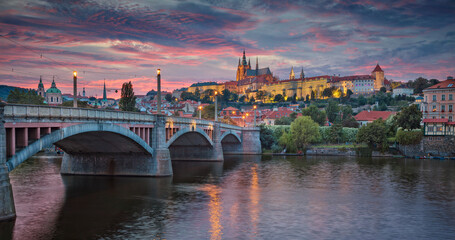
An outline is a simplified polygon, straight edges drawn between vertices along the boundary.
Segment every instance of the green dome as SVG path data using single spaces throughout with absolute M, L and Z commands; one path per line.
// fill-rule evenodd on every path
M 50 88 L 45 92 L 48 93 L 61 93 L 61 91 L 57 88 L 56 87 L 55 81 L 53 80 L 51 87 L 52 88 Z
M 57 88 L 51 88 L 47 90 L 46 93 L 61 93 L 61 91 Z

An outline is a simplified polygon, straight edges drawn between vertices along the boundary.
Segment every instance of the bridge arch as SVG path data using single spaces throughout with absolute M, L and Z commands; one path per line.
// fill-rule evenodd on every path
M 213 147 L 213 142 L 207 134 L 206 132 L 199 128 L 193 128 L 187 127 L 189 128 L 184 128 L 175 133 L 168 141 L 166 144 L 167 149 L 168 148 L 172 145 L 177 146 L 175 145 L 184 146 L 208 146 Z
M 37 140 L 11 157 L 7 162 L 8 171 L 11 171 L 27 159 L 45 148 L 50 147 L 54 144 L 59 147 L 67 153 L 74 154 L 81 152 L 89 153 L 106 152 L 112 153 L 126 151 L 132 153 L 137 153 L 146 154 L 152 156 L 153 150 L 148 144 L 137 135 L 128 129 L 114 124 L 90 123 L 85 123 L 71 126 L 55 131 Z
M 240 137 L 233 131 L 232 130 L 228 130 L 223 133 L 223 134 L 220 138 L 221 142 L 235 142 L 235 140 L 239 141 L 236 143 L 241 143 L 242 141 Z

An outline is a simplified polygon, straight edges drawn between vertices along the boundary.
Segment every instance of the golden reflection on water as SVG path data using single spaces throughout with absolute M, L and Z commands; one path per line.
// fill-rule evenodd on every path
M 211 233 L 210 239 L 213 240 L 217 240 L 221 239 L 222 235 L 222 230 L 223 228 L 221 224 L 221 218 L 222 210 L 220 194 L 221 194 L 221 188 L 217 186 L 213 185 L 209 185 L 203 188 L 209 194 L 210 200 L 208 207 L 209 207 L 210 225 L 210 235 Z
M 260 208 L 259 204 L 260 196 L 260 191 L 258 182 L 257 165 L 258 164 L 254 164 L 251 168 L 251 181 L 249 195 L 250 193 L 250 203 L 249 205 L 250 215 L 252 226 L 252 234 L 253 236 L 257 236 L 258 230 L 257 232 L 257 227 L 259 218 L 259 214 Z

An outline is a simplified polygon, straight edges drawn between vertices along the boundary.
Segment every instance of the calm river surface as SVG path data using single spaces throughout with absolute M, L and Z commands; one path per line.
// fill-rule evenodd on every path
M 207 162 L 177 162 L 173 164 L 174 176 L 166 178 L 72 176 L 63 176 L 59 174 L 61 158 L 43 156 L 31 158 L 10 174 L 16 204 L 17 216 L 15 224 L 0 224 L 0 239 L 169 239 L 455 239 L 455 161 L 321 157 L 226 156 L 225 163 Z

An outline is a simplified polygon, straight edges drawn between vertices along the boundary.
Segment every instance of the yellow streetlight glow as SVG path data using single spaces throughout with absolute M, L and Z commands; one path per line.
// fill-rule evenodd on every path
M 77 77 L 77 71 L 73 71 L 74 78 L 75 77 Z
M 160 69 L 157 69 L 157 75 L 160 75 Z
M 242 119 L 245 119 L 245 116 L 243 114 Z
M 232 114 L 235 114 L 235 111 L 232 111 Z
M 249 113 L 246 113 L 246 116 L 249 116 Z
M 216 91 L 213 93 L 216 95 L 219 93 Z
M 197 107 L 199 108 L 200 111 L 202 108 L 202 106 Z
M 258 107 L 255 105 L 254 104 L 253 109 L 256 109 Z

